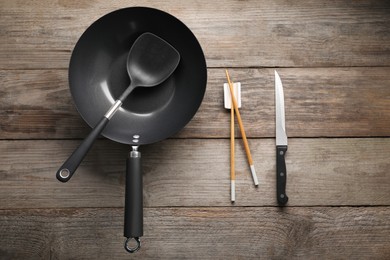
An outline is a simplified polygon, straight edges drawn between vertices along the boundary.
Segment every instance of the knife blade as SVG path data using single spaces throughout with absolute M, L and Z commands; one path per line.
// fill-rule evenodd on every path
M 282 83 L 279 75 L 275 69 L 275 96 L 276 128 L 276 163 L 277 185 L 277 200 L 279 205 L 284 205 L 287 203 L 288 199 L 286 192 L 286 186 L 287 176 L 285 159 L 285 155 L 287 151 L 288 146 L 286 130 L 285 125 L 285 116 L 284 97 L 284 93 Z

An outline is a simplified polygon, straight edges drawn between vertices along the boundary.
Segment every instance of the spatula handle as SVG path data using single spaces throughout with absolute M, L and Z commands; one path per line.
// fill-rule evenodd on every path
M 57 179 L 62 182 L 67 182 L 72 176 L 86 155 L 91 148 L 93 144 L 96 139 L 101 133 L 109 121 L 108 117 L 103 117 L 90 133 L 83 141 L 79 146 L 64 163 L 59 169 L 56 174 Z
M 92 146 L 97 137 L 100 135 L 111 118 L 121 106 L 122 102 L 118 99 L 109 109 L 106 113 L 97 124 L 90 133 L 83 141 L 80 145 L 65 162 L 60 168 L 57 172 L 56 176 L 59 181 L 63 182 L 67 182 L 72 176 Z

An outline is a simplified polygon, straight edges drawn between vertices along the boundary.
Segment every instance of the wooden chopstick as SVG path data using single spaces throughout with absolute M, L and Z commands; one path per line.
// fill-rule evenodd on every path
M 244 143 L 244 146 L 246 153 L 249 165 L 251 170 L 252 176 L 255 186 L 258 186 L 258 181 L 255 169 L 253 164 L 253 160 L 251 154 L 248 143 L 241 117 L 236 100 L 234 94 L 233 85 L 230 79 L 227 69 L 225 70 L 231 95 L 234 109 L 237 116 L 237 119 L 241 133 L 242 138 Z
M 235 202 L 235 138 L 234 119 L 234 109 L 232 105 L 230 116 L 231 114 L 230 123 L 230 128 L 231 132 L 230 141 L 230 147 L 231 149 L 230 153 L 231 157 L 230 160 L 231 166 L 230 170 L 231 188 L 231 202 Z

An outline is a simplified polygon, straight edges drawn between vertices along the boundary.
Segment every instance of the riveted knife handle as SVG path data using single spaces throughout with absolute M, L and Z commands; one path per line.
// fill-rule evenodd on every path
M 284 205 L 287 203 L 288 199 L 286 192 L 286 180 L 287 176 L 285 159 L 285 155 L 287 151 L 287 146 L 276 146 L 277 176 L 277 200 L 279 205 Z

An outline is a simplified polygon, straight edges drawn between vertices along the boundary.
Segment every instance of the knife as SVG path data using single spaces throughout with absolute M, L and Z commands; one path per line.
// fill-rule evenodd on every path
M 276 123 L 276 157 L 277 191 L 277 200 L 279 205 L 285 205 L 288 200 L 286 193 L 286 180 L 287 176 L 285 159 L 285 155 L 287 151 L 288 146 L 285 125 L 285 116 L 284 99 L 284 95 L 282 83 L 280 78 L 278 74 L 275 69 L 275 101 Z

